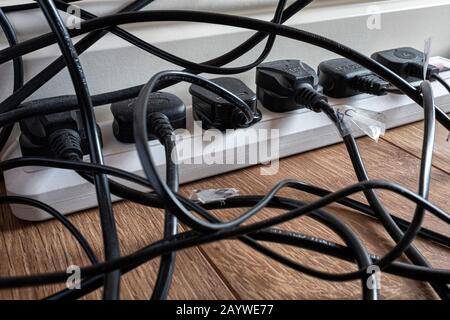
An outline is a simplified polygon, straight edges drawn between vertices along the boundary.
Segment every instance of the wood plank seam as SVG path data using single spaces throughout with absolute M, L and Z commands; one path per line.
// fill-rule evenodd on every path
M 227 278 L 213 260 L 202 247 L 198 247 L 198 249 L 205 259 L 215 272 L 232 294 L 235 298 L 237 300 L 242 300 L 242 298 L 240 294 L 239 293 L 229 281 Z
M 404 152 L 410 155 L 419 160 L 421 160 L 421 157 L 397 144 L 388 139 L 384 138 L 381 138 L 382 140 L 395 147 L 400 149 Z M 450 175 L 450 172 L 433 163 L 433 167 L 437 170 L 448 175 Z

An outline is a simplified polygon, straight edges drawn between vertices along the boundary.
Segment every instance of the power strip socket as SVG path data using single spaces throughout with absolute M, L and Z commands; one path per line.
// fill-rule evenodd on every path
M 222 139 L 205 139 L 204 132 L 198 128 L 194 128 L 191 111 L 188 107 L 188 131 L 194 134 L 182 134 L 177 145 L 180 150 L 193 150 L 180 156 L 180 182 L 185 183 L 261 163 L 268 163 L 277 159 L 339 142 L 340 138 L 334 126 L 325 115 L 305 110 L 299 110 L 286 113 L 273 113 L 262 108 L 263 119 L 251 128 L 238 130 L 230 134 L 221 134 Z M 49 168 L 25 167 L 4 172 L 7 195 L 27 197 L 44 202 L 62 213 L 67 214 L 97 206 L 97 202 L 94 187 L 80 177 L 74 171 Z M 349 98 L 329 101 L 331 105 L 348 105 L 378 112 L 384 115 L 388 129 L 423 119 L 423 109 L 406 96 L 389 94 L 385 96 L 360 95 Z M 105 164 L 143 176 L 142 168 L 134 144 L 123 144 L 117 141 L 112 132 L 112 122 L 99 123 L 103 135 Z M 46 220 L 51 218 L 48 214 L 38 209 L 21 205 L 11 205 L 12 213 L 22 220 L 37 221 Z M 446 112 L 450 112 L 450 94 L 437 82 L 433 83 L 436 105 Z M 164 176 L 165 159 L 162 146 L 156 141 L 150 141 L 149 145 L 156 165 L 160 173 Z M 217 154 L 227 155 L 239 153 L 242 157 L 230 163 L 207 163 L 213 159 L 217 159 Z M 3 160 L 22 156 L 17 140 L 3 156 Z M 278 151 L 274 154 L 259 151 L 262 144 Z M 265 165 L 261 174 L 268 174 L 277 167 L 273 165 L 270 170 Z M 443 78 L 450 83 L 450 71 L 440 73 Z M 120 181 L 126 185 L 141 190 L 146 190 L 132 183 Z M 255 135 L 255 132 L 267 132 L 267 135 Z M 436 56 L 435 61 L 449 61 Z M 355 136 L 362 136 L 361 132 L 355 130 Z M 116 196 L 113 201 L 120 200 Z M 219 137 L 217 131 L 214 137 Z M 273 136 L 270 132 L 277 132 Z M 259 150 L 256 157 L 255 150 Z

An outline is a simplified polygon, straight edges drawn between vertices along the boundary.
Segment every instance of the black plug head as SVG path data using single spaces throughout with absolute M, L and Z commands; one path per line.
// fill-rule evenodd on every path
M 253 122 L 246 124 L 246 118 L 244 113 L 227 100 L 212 92 L 198 85 L 191 85 L 188 91 L 192 94 L 194 120 L 202 121 L 202 125 L 204 129 L 210 129 L 214 128 L 223 131 L 227 129 L 233 129 L 249 127 L 261 120 L 262 115 L 257 108 L 257 103 L 256 94 L 240 80 L 232 77 L 223 77 L 210 80 L 231 92 L 243 100 L 250 108 L 253 114 Z
M 176 96 L 166 92 L 153 92 L 149 97 L 147 118 L 148 124 L 152 113 L 159 113 L 164 114 L 168 118 L 174 129 L 186 128 L 186 105 Z M 136 98 L 111 104 L 111 111 L 114 117 L 113 128 L 113 132 L 117 140 L 124 143 L 135 143 L 133 128 L 133 117 L 135 106 Z M 149 130 L 148 137 L 149 141 L 157 139 L 151 134 L 151 130 Z
M 67 155 L 70 153 L 80 158 L 84 155 L 88 154 L 89 150 L 88 141 L 80 117 L 79 111 L 68 111 L 58 113 L 39 116 L 25 119 L 20 122 L 21 135 L 19 141 L 23 156 L 41 156 L 54 157 L 68 159 Z M 97 129 L 101 139 L 101 131 L 97 125 Z M 61 141 L 66 141 L 66 144 L 60 144 Z M 68 149 L 76 150 L 69 152 Z M 70 158 L 74 160 L 75 156 Z
M 318 90 L 319 79 L 313 68 L 298 60 L 281 60 L 264 63 L 257 67 L 256 74 L 257 95 L 259 100 L 266 109 L 275 112 L 286 112 L 306 107 L 308 105 L 302 105 L 297 98 L 297 92 L 299 87 L 306 85 L 311 86 L 313 90 Z
M 403 47 L 394 49 L 386 50 L 374 53 L 371 57 L 397 74 L 408 81 L 411 82 L 417 81 L 423 79 L 423 75 L 424 53 L 411 47 Z M 426 78 L 430 79 L 431 75 L 439 73 L 439 69 L 434 66 L 428 65 Z
M 386 94 L 386 90 L 389 86 L 388 82 L 380 78 L 374 73 L 358 64 L 346 58 L 338 58 L 321 62 L 318 67 L 319 82 L 323 89 L 323 93 L 329 97 L 338 98 L 350 97 L 362 93 L 360 92 L 376 95 L 382 95 Z
M 22 134 L 24 134 L 30 142 L 34 144 L 43 146 L 47 144 L 48 140 L 48 136 L 58 129 L 65 128 L 69 129 L 78 130 L 77 115 L 75 111 L 67 111 L 69 112 L 64 112 L 33 117 L 27 118 L 23 120 L 19 123 Z

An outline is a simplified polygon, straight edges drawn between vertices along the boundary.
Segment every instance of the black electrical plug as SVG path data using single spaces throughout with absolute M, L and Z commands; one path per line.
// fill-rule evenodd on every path
M 29 118 L 20 121 L 21 136 L 19 140 L 22 153 L 23 156 L 39 156 L 54 157 L 60 159 L 80 160 L 84 155 L 88 154 L 88 143 L 82 122 L 77 111 L 64 112 Z M 97 126 L 97 129 L 100 133 L 100 129 Z
M 176 96 L 166 92 L 154 92 L 149 96 L 147 124 L 149 130 L 148 131 L 148 139 L 153 140 L 157 139 L 153 133 L 152 122 L 155 118 L 153 114 L 157 113 L 164 115 L 170 123 L 173 129 L 186 128 L 186 105 Z M 111 111 L 114 117 L 113 128 L 113 132 L 117 140 L 124 143 L 133 143 L 135 142 L 133 130 L 133 117 L 135 106 L 136 98 L 111 104 Z
M 369 70 L 354 62 L 345 58 L 338 58 L 321 62 L 318 67 L 319 83 L 323 88 L 323 93 L 329 97 L 338 98 L 350 97 L 361 93 L 365 93 L 373 95 L 385 95 L 389 87 L 389 83 Z
M 315 111 L 320 111 L 317 108 L 321 101 L 327 101 L 326 97 L 320 93 L 319 80 L 315 71 L 308 65 L 298 60 L 281 60 L 261 64 L 257 69 L 256 79 L 258 99 L 266 109 L 275 112 L 286 112 L 303 108 L 308 108 Z
M 210 129 L 214 128 L 223 131 L 227 129 L 233 129 L 249 127 L 261 120 L 262 115 L 257 108 L 257 101 L 256 94 L 240 80 L 232 77 L 222 77 L 210 80 L 234 94 L 244 101 L 248 105 L 252 111 L 253 117 L 253 121 L 248 124 L 243 125 L 246 121 L 246 117 L 244 113 L 227 100 L 201 86 L 195 85 L 191 85 L 189 91 L 192 95 L 193 111 L 194 119 L 202 122 L 203 129 Z
M 371 57 L 403 78 L 410 82 L 418 81 L 423 79 L 424 53 L 411 47 L 404 47 L 393 49 L 373 53 Z M 426 79 L 429 80 L 431 76 L 439 73 L 439 69 L 432 65 L 428 65 L 426 75 Z

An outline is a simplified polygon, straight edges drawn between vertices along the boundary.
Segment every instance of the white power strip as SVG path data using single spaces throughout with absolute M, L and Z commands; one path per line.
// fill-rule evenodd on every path
M 180 182 L 184 183 L 234 170 L 259 163 L 266 163 L 273 160 L 339 142 L 340 138 L 332 124 L 325 115 L 303 110 L 280 114 L 270 112 L 262 108 L 263 120 L 250 129 L 278 130 L 279 135 L 272 137 L 255 136 L 247 129 L 238 130 L 220 139 L 206 142 L 201 131 L 189 136 L 182 136 L 178 148 L 185 150 L 193 150 L 192 154 L 186 153 L 180 159 Z M 98 206 L 94 188 L 73 171 L 47 168 L 26 167 L 5 171 L 5 182 L 8 195 L 23 196 L 41 201 L 66 214 Z M 330 101 L 332 105 L 347 105 L 379 112 L 385 116 L 387 129 L 419 120 L 423 118 L 423 110 L 406 96 L 390 95 L 380 97 L 365 95 L 360 95 L 350 98 Z M 138 156 L 133 144 L 123 144 L 117 141 L 113 135 L 111 122 L 100 123 L 103 137 L 105 161 L 107 165 L 119 168 L 128 172 L 143 175 Z M 45 220 L 51 218 L 48 214 L 38 209 L 21 205 L 11 205 L 12 211 L 18 218 L 33 221 Z M 205 159 L 213 159 L 219 154 L 227 155 L 235 153 L 244 151 L 246 161 L 231 164 L 205 163 Z M 440 84 L 434 82 L 433 86 L 437 105 L 446 112 L 450 112 L 450 96 Z M 149 142 L 155 163 L 160 173 L 164 177 L 164 154 L 162 146 L 156 141 Z M 259 145 L 266 142 L 272 143 L 272 148 L 277 148 L 278 154 L 260 154 L 252 159 Z M 3 160 L 22 156 L 17 140 L 3 156 Z M 188 107 L 188 130 L 194 132 L 191 112 Z M 440 73 L 445 80 L 450 83 L 450 72 Z M 126 185 L 142 190 L 142 188 L 131 183 L 120 181 Z M 448 60 L 436 57 L 433 62 L 444 61 L 448 64 Z M 363 133 L 355 132 L 357 136 Z M 241 137 L 248 137 L 247 141 Z M 119 199 L 114 197 L 114 201 Z

